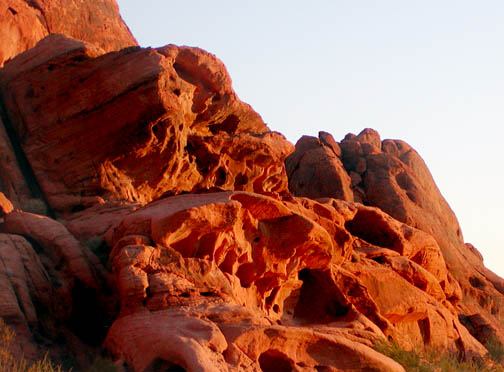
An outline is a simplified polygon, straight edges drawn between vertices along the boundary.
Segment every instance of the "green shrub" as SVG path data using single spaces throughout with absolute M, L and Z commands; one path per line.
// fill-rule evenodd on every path
M 503 363 L 504 361 L 504 347 L 502 343 L 494 336 L 495 337 L 490 337 L 488 341 L 485 343 L 485 347 L 486 347 L 489 353 L 489 357 L 493 360 L 498 363 Z
M 116 365 L 109 359 L 105 358 L 101 356 L 97 356 L 99 357 L 96 357 L 91 365 L 85 372 L 118 372 L 118 369 Z
M 391 358 L 403 366 L 407 372 L 504 372 L 504 367 L 489 358 L 485 360 L 477 360 L 468 362 L 460 359 L 457 354 L 444 350 L 433 348 L 422 350 L 417 350 L 407 351 L 403 349 L 397 343 L 376 342 L 375 349 L 379 352 Z M 501 355 L 500 352 L 495 355 Z M 501 347 L 500 351 L 502 351 L 502 344 Z

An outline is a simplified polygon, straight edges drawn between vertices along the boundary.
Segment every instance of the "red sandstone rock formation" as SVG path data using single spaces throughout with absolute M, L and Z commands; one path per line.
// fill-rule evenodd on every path
M 119 50 L 129 46 L 137 45 L 136 41 L 129 30 L 120 17 L 117 4 L 112 0 L 79 1 L 73 0 L 4 0 L 0 5 L 0 68 L 7 61 L 26 50 L 32 48 L 39 40 L 52 33 L 59 33 L 68 35 L 76 39 L 89 42 L 107 51 Z
M 163 195 L 210 189 L 231 189 L 269 193 L 282 193 L 288 189 L 283 160 L 293 148 L 280 134 L 270 132 L 257 113 L 237 98 L 231 88 L 231 81 L 223 64 L 212 55 L 195 48 L 168 46 L 157 49 L 126 49 L 120 52 L 105 54 L 94 46 L 52 34 L 34 48 L 11 61 L 0 73 L 1 89 L 10 125 L 26 156 L 45 197 L 53 209 L 64 211 L 96 201 L 98 197 L 113 200 L 126 199 L 144 204 Z
M 501 301 L 504 290 L 504 281 L 484 267 L 481 256 L 473 246 L 463 243 L 462 234 L 455 215 L 439 191 L 427 167 L 419 155 L 406 142 L 395 140 L 381 140 L 378 132 L 366 128 L 357 136 L 349 134 L 338 145 L 341 149 L 340 159 L 352 181 L 351 186 L 355 200 L 370 205 L 376 206 L 396 219 L 430 234 L 439 246 L 451 277 L 449 282 L 461 287 L 463 294 L 456 294 L 463 299 L 457 305 L 457 312 L 466 325 L 473 315 L 478 314 L 488 319 L 488 325 L 494 334 L 501 334 L 504 314 L 497 304 Z M 287 168 L 296 168 L 296 175 L 290 174 L 290 185 L 295 184 L 313 170 L 297 160 L 311 155 L 310 151 L 306 149 L 305 142 L 300 140 L 295 151 L 286 161 Z M 321 178 L 318 189 L 314 187 L 307 192 L 299 192 L 294 186 L 289 187 L 294 194 L 316 198 L 324 191 L 326 196 L 337 197 L 348 189 L 346 185 L 332 194 L 325 192 L 329 186 Z M 341 173 L 341 166 L 332 161 L 323 160 L 321 167 L 333 168 L 325 171 L 329 174 Z M 320 139 L 319 146 L 328 147 Z
M 418 154 L 402 141 L 381 140 L 377 132 L 369 129 L 338 142 L 328 133 L 299 139 L 295 149 L 278 133 L 270 132 L 257 113 L 237 98 L 224 65 L 214 56 L 199 49 L 169 45 L 158 49 L 122 48 L 135 43 L 112 1 L 85 2 L 45 0 L 30 1 L 10 0 L 0 6 L 0 62 L 13 58 L 0 71 L 0 316 L 17 331 L 16 352 L 35 359 L 49 350 L 53 357 L 74 353 L 80 367 L 90 363 L 86 355 L 103 347 L 115 361 L 137 372 L 155 372 L 172 368 L 194 371 L 405 371 L 397 363 L 373 350 L 375 341 L 393 339 L 405 348 L 432 346 L 454 351 L 467 360 L 487 353 L 481 344 L 493 338 L 504 340 L 503 280 L 487 270 L 477 249 L 464 243 L 458 223 Z M 68 18 L 57 17 L 60 8 L 64 8 Z M 50 35 L 56 31 L 72 36 Z

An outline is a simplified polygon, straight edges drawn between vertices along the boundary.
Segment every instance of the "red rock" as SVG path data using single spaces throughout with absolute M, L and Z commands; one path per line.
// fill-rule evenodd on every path
M 49 34 L 58 33 L 67 35 L 73 38 L 89 42 L 107 51 L 114 51 L 130 46 L 137 45 L 136 41 L 129 30 L 120 17 L 118 6 L 114 0 L 100 0 L 96 2 L 82 2 L 74 0 L 5 0 L 0 6 L 0 54 L 0 67 L 8 60 L 26 50 L 31 48 L 40 40 Z
M 15 153 L 8 136 L 2 119 L 2 109 L 0 108 L 0 180 L 0 192 L 3 192 L 16 208 L 20 208 L 23 201 L 32 197 L 32 193 L 17 161 Z
M 13 209 L 14 209 L 12 204 L 5 196 L 1 191 L 0 193 L 0 218 L 2 218 L 7 214 L 13 211 Z
M 99 287 L 98 280 L 99 276 L 96 271 L 104 269 L 94 255 L 83 245 L 74 238 L 63 225 L 50 218 L 20 211 L 9 213 L 5 218 L 3 229 L 5 232 L 28 236 L 35 240 L 50 256 L 53 261 L 58 262 L 63 261 L 68 267 L 69 272 L 87 286 L 93 288 Z
M 387 140 L 381 141 L 378 133 L 370 129 L 366 129 L 357 136 L 350 134 L 339 144 L 344 168 L 351 178 L 350 186 L 355 200 L 377 207 L 396 219 L 428 234 L 410 233 L 406 227 L 391 240 L 389 233 L 377 234 L 375 228 L 386 225 L 373 218 L 365 217 L 362 210 L 360 219 L 364 222 L 360 231 L 352 230 L 353 222 L 348 222 L 349 231 L 366 241 L 366 234 L 371 234 L 379 239 L 372 244 L 384 248 L 389 248 L 402 245 L 397 238 L 402 235 L 412 247 L 425 247 L 416 252 L 397 251 L 434 275 L 450 302 L 457 305 L 456 311 L 464 317 L 476 313 L 485 314 L 494 328 L 498 328 L 504 317 L 498 305 L 504 292 L 504 281 L 483 266 L 481 257 L 475 248 L 468 244 L 463 244 L 462 235 L 457 219 L 437 188 L 425 164 L 418 154 L 406 142 L 395 140 Z M 309 193 L 303 195 L 317 199 L 327 189 L 322 179 L 311 182 Z M 299 179 L 289 174 L 291 191 L 295 194 L 300 194 L 296 187 Z M 341 197 L 342 189 L 325 194 L 329 197 Z M 318 168 L 333 167 L 332 161 L 324 160 Z M 310 149 L 296 149 L 298 160 Z M 402 271 L 406 277 L 413 275 Z M 381 259 L 379 255 L 372 259 Z
M 10 324 L 14 329 L 17 335 L 14 352 L 16 354 L 23 354 L 29 357 L 37 356 L 40 351 L 35 342 L 31 333 L 30 327 L 37 327 L 39 321 L 35 303 L 46 305 L 51 304 L 52 289 L 49 276 L 36 253 L 26 239 L 18 235 L 0 234 L 0 261 L 2 265 L 0 272 L 0 317 Z
M 127 49 L 117 53 L 110 53 L 97 58 L 102 52 L 88 44 L 53 35 L 42 41 L 34 48 L 16 58 L 3 69 L 0 78 L 8 114 L 18 136 L 23 138 L 23 149 L 50 205 L 58 211 L 67 211 L 99 197 L 109 200 L 126 199 L 144 204 L 165 194 L 212 189 L 239 189 L 264 193 L 281 193 L 287 191 L 287 179 L 282 161 L 293 149 L 283 136 L 270 132 L 259 116 L 247 105 L 238 100 L 231 87 L 231 81 L 223 64 L 212 55 L 196 48 L 169 46 L 157 49 Z M 45 143 L 36 140 L 43 137 Z
M 29 2 L 22 0 L 5 0 L 0 5 L 0 68 L 7 61 L 26 50 L 31 48 L 40 40 L 49 34 L 46 26 L 45 26 L 39 10 L 29 5 Z
M 117 224 L 127 215 L 140 207 L 138 203 L 122 202 L 106 202 L 102 201 L 83 210 L 65 216 L 65 226 L 74 237 L 83 242 L 98 238 L 105 239 L 107 231 Z
M 321 140 L 314 137 L 303 136 L 296 144 L 296 150 L 285 161 L 286 168 L 289 179 L 289 189 L 295 196 L 306 196 L 311 198 L 332 197 L 349 201 L 353 201 L 353 194 L 350 187 L 351 182 L 350 178 L 343 167 L 343 165 L 337 154 L 339 149 L 333 139 L 323 132 L 320 133 Z

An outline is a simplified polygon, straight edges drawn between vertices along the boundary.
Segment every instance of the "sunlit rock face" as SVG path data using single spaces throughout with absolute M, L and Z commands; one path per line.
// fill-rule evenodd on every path
M 0 73 L 4 103 L 11 127 L 50 206 L 56 210 L 67 211 L 102 198 L 106 200 L 129 200 L 144 204 L 165 195 L 206 190 L 240 190 L 281 195 L 287 191 L 287 179 L 282 161 L 293 149 L 282 135 L 269 131 L 257 113 L 237 98 L 231 87 L 231 81 L 224 66 L 215 56 L 196 48 L 169 46 L 157 49 L 134 48 L 106 54 L 95 46 L 57 35 L 51 35 L 29 51 L 10 62 Z
M 77 1 L 73 0 L 4 0 L 0 6 L 0 67 L 7 61 L 26 50 L 32 48 L 39 41 L 48 35 L 54 33 L 65 34 L 76 39 L 88 42 L 97 46 L 106 51 L 119 50 L 126 47 L 137 45 L 136 41 L 120 16 L 118 7 L 114 0 Z
M 74 2 L 8 0 L 0 9 L 8 17 L 0 18 L 0 59 L 11 59 L 0 71 L 0 316 L 17 332 L 13 352 L 36 360 L 49 351 L 56 361 L 75 354 L 74 370 L 87 369 L 95 353 L 105 353 L 121 368 L 135 372 L 192 371 L 280 372 L 285 371 L 405 371 L 400 365 L 372 348 L 377 341 L 393 340 L 406 349 L 432 346 L 453 352 L 468 360 L 485 355 L 484 342 L 493 339 L 504 341 L 502 308 L 504 281 L 485 268 L 478 250 L 463 240 L 458 221 L 437 188 L 423 160 L 408 144 L 397 140 L 383 140 L 370 128 L 337 142 L 330 133 L 302 137 L 294 147 L 281 134 L 270 131 L 257 113 L 235 95 L 225 66 L 215 56 L 200 49 L 170 45 L 155 49 L 138 47 L 120 18 L 114 1 Z M 66 18 L 57 18 L 55 8 L 65 9 Z
M 328 145 L 327 134 L 322 131 L 319 139 L 314 138 L 310 141 L 327 152 L 336 147 L 342 151 L 334 151 L 350 179 L 350 186 L 353 192 L 353 200 L 379 208 L 401 222 L 421 230 L 431 235 L 440 249 L 449 274 L 448 279 L 441 285 L 453 288 L 453 298 L 463 298 L 456 306 L 459 317 L 468 325 L 471 314 L 480 314 L 485 317 L 487 333 L 502 335 L 502 323 L 504 315 L 499 305 L 504 291 L 503 280 L 484 267 L 480 253 L 469 243 L 464 244 L 461 230 L 455 215 L 439 191 L 425 163 L 416 151 L 403 141 L 397 140 L 381 140 L 379 134 L 371 129 L 365 129 L 359 135 L 349 134 L 339 143 Z M 327 194 L 327 188 L 334 187 L 334 183 L 325 183 L 322 177 L 319 188 L 315 183 L 306 191 L 299 191 L 296 187 L 303 175 L 313 172 L 311 166 L 302 166 L 313 150 L 307 148 L 305 144 L 306 140 L 301 139 L 296 146 L 296 151 L 286 159 L 287 169 L 295 169 L 295 173 L 289 173 L 289 181 L 290 189 L 293 193 L 314 198 L 320 197 L 321 192 L 327 197 L 340 197 L 348 194 L 348 183 L 341 183 L 341 189 Z M 328 167 L 333 170 L 324 170 L 329 174 L 342 174 L 341 165 L 333 160 L 325 160 L 321 168 Z M 479 332 L 469 325 L 470 329 L 476 336 Z M 483 343 L 487 337 L 479 337 Z

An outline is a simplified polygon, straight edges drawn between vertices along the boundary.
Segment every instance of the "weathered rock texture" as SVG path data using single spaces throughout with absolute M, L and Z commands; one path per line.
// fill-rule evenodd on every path
M 68 35 L 76 39 L 89 42 L 107 51 L 118 50 L 130 46 L 137 45 L 136 41 L 129 30 L 120 17 L 118 7 L 114 0 L 79 1 L 75 0 L 4 0 L 0 5 L 0 67 L 7 61 L 24 51 L 33 47 L 39 40 L 52 33 L 59 33 Z
M 109 235 L 109 245 L 113 247 L 111 255 L 121 300 L 121 311 L 104 344 L 117 357 L 140 371 L 153 364 L 178 365 L 189 370 L 227 371 L 271 370 L 267 360 L 294 370 L 312 370 L 316 368 L 333 368 L 341 370 L 399 370 L 397 366 L 368 349 L 370 340 L 390 337 L 408 347 L 419 345 L 439 346 L 461 352 L 467 356 L 483 355 L 485 350 L 460 323 L 452 304 L 460 301 L 460 289 L 449 275 L 438 246 L 430 235 L 396 221 L 378 209 L 331 199 L 316 202 L 306 199 L 284 202 L 256 194 L 239 192 L 169 197 L 151 204 L 127 216 Z M 361 256 L 358 263 L 349 261 L 352 251 Z M 337 350 L 345 353 L 346 358 L 339 358 Z M 148 348 L 156 339 L 158 347 Z M 383 247 L 364 241 L 360 236 Z M 163 328 L 165 323 L 178 325 Z
M 49 349 L 55 358 L 62 358 L 72 352 L 80 362 L 86 362 L 86 355 L 91 345 L 98 346 L 103 339 L 105 328 L 115 315 L 117 310 L 117 303 L 114 297 L 104 289 L 109 287 L 109 276 L 98 259 L 87 247 L 76 240 L 62 224 L 50 218 L 14 210 L 5 216 L 0 228 L 5 233 L 0 233 L 0 259 L 1 265 L 0 316 L 16 330 L 17 337 L 14 351 L 29 358 L 41 358 Z
M 195 48 L 168 46 L 156 50 L 135 48 L 107 54 L 93 46 L 53 34 L 42 41 L 34 48 L 13 60 L 1 72 L 2 94 L 12 130 L 19 141 L 45 197 L 53 209 L 64 211 L 89 202 L 99 197 L 111 200 L 123 199 L 145 203 L 166 194 L 213 189 L 233 189 L 269 193 L 281 193 L 287 190 L 287 179 L 282 161 L 293 149 L 283 136 L 270 132 L 257 113 L 237 98 L 231 87 L 231 81 L 223 64 L 212 55 Z
M 504 315 L 500 306 L 504 289 L 504 281 L 484 267 L 481 255 L 471 244 L 464 244 L 460 227 L 453 212 L 439 191 L 426 165 L 416 151 L 403 141 L 395 140 L 381 140 L 379 134 L 371 129 L 365 129 L 358 135 L 349 134 L 339 143 L 328 145 L 324 139 L 328 135 L 321 132 L 319 140 L 313 137 L 308 140 L 328 153 L 337 146 L 342 150 L 337 160 L 317 159 L 322 164 L 307 166 L 304 158 L 314 159 L 313 150 L 306 147 L 307 138 L 301 139 L 296 146 L 296 151 L 286 159 L 287 170 L 294 168 L 295 172 L 289 171 L 290 189 L 294 194 L 316 198 L 321 196 L 340 197 L 348 194 L 348 183 L 341 183 L 341 189 L 331 193 L 327 192 L 335 183 L 323 178 L 310 188 L 301 191 L 296 185 L 313 172 L 313 168 L 325 169 L 325 173 L 332 175 L 345 173 L 350 177 L 354 200 L 369 205 L 376 206 L 396 219 L 430 234 L 440 248 L 451 278 L 445 283 L 454 283 L 462 288 L 463 296 L 458 289 L 455 293 L 463 300 L 457 303 L 457 311 L 461 319 L 467 324 L 473 315 L 484 316 L 493 333 L 502 335 Z M 483 343 L 487 339 L 479 337 Z M 478 337 L 478 331 L 472 332 Z M 340 178 L 346 179 L 344 174 Z M 342 173 L 341 162 L 344 168 Z
M 102 348 L 120 365 L 135 372 L 182 371 L 282 372 L 287 371 L 405 371 L 395 362 L 372 349 L 377 340 L 394 340 L 405 348 L 431 346 L 453 351 L 465 359 L 482 357 L 487 352 L 482 343 L 495 339 L 504 341 L 503 280 L 484 268 L 481 255 L 472 245 L 463 243 L 460 226 L 419 155 L 402 141 L 381 140 L 377 132 L 369 129 L 338 142 L 328 133 L 321 132 L 318 138 L 303 136 L 294 147 L 281 135 L 270 131 L 255 111 L 237 98 L 224 65 L 216 57 L 200 49 L 169 45 L 158 49 L 120 48 L 135 44 L 112 1 L 83 2 L 46 0 L 34 1 L 9 0 L 0 7 L 0 61 L 12 58 L 0 71 L 0 316 L 17 331 L 16 352 L 34 359 L 49 351 L 54 358 L 76 354 L 75 372 L 89 364 L 89 354 Z

